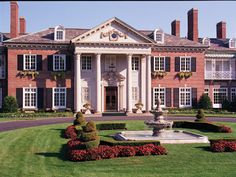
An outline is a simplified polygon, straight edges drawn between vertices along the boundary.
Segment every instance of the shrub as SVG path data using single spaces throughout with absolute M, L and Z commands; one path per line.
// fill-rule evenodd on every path
M 71 125 L 67 127 L 64 133 L 64 137 L 66 138 L 75 139 L 77 138 L 77 131 L 74 125 Z
M 17 112 L 18 108 L 18 106 L 16 98 L 12 96 L 6 96 L 4 99 L 2 109 L 4 110 L 2 111 L 6 113 L 8 112 L 12 113 Z
M 203 109 L 211 109 L 212 107 L 212 103 L 210 98 L 207 94 L 203 94 L 200 98 L 198 104 L 198 108 Z
M 236 151 L 236 140 L 214 140 L 212 141 L 211 139 L 210 144 L 210 149 L 214 152 L 232 152 Z
M 89 132 L 96 131 L 96 126 L 94 122 L 93 121 L 89 121 L 84 127 L 83 125 L 83 131 L 85 132 Z
M 76 115 L 76 119 L 74 121 L 74 125 L 85 125 L 86 123 L 86 121 L 83 114 L 80 112 L 79 111 Z
M 126 129 L 126 123 L 98 123 L 100 124 L 96 124 L 96 128 L 99 130 L 113 130 Z
M 222 109 L 225 110 L 229 110 L 227 111 L 231 110 L 231 102 L 229 100 L 225 99 L 224 99 L 222 103 Z
M 77 149 L 77 147 L 82 143 L 77 139 L 72 139 L 74 140 L 69 140 L 67 143 L 67 148 L 71 150 L 76 149 Z
M 104 159 L 108 159 L 118 157 L 119 153 L 120 152 L 116 149 L 118 148 L 112 148 L 109 146 L 100 146 L 98 151 L 100 155 L 101 158 Z
M 120 149 L 119 150 L 119 157 L 126 157 L 135 156 L 136 154 L 135 148 L 131 146 L 120 146 L 116 148 Z
M 101 145 L 115 146 L 119 145 L 120 146 L 140 146 L 148 144 L 159 145 L 160 145 L 160 141 L 156 140 L 145 140 L 129 141 L 118 141 L 111 139 L 102 139 L 100 142 Z
M 98 136 L 96 131 L 91 131 L 93 132 L 82 132 L 80 138 L 83 142 L 88 142 L 89 141 L 96 140 L 97 136 Z
M 232 133 L 233 132 L 231 128 L 232 127 L 228 127 L 224 125 L 223 125 L 219 127 L 219 132 L 226 133 Z
M 194 121 L 199 122 L 205 122 L 205 120 L 206 122 L 204 113 L 203 109 L 199 109 L 196 116 L 197 119 Z

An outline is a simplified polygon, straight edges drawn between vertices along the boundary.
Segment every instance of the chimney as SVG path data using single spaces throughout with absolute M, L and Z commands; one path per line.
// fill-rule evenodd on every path
M 178 37 L 180 37 L 180 21 L 178 20 L 174 20 L 171 24 L 171 30 L 172 28 L 171 34 L 174 35 Z
M 220 21 L 222 22 L 217 23 L 216 28 L 217 38 L 220 39 L 226 39 L 226 22 Z
M 10 4 L 10 10 L 11 8 L 10 17 L 10 37 L 13 38 L 17 37 L 18 35 L 18 3 L 15 1 L 11 1 Z
M 20 35 L 24 35 L 26 32 L 26 22 L 24 17 L 20 17 L 19 19 L 20 25 Z
M 198 9 L 194 9 L 194 8 L 188 11 L 188 39 L 191 40 L 198 42 Z

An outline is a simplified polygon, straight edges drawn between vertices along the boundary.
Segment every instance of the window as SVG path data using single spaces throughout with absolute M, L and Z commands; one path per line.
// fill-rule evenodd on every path
M 180 57 L 180 71 L 188 72 L 191 71 L 191 57 Z
M 55 26 L 54 33 L 54 40 L 58 41 L 62 41 L 65 40 L 65 30 L 63 26 L 57 26 L 56 28 Z
M 3 41 L 3 35 L 4 34 L 0 33 L 0 45 Z
M 136 102 L 139 100 L 138 89 L 138 87 L 132 87 L 132 100 Z
M 116 56 L 114 55 L 106 55 L 105 62 L 105 71 L 116 71 Z
M 184 87 L 186 88 L 180 88 L 179 91 L 180 89 L 179 96 L 179 100 L 180 104 L 179 102 L 180 107 L 191 107 L 192 105 L 192 101 L 191 88 L 190 88 Z
M 55 87 L 57 88 L 53 88 L 53 108 L 58 109 L 66 108 L 66 88 L 64 87 Z
M 236 88 L 231 88 L 231 101 L 234 101 L 236 98 Z
M 154 71 L 165 71 L 165 57 L 154 57 Z
M 53 70 L 56 71 L 62 71 L 66 70 L 66 56 L 64 55 L 53 55 Z
M 82 87 L 82 103 L 84 104 L 88 102 L 89 102 L 89 88 L 87 87 Z
M 164 107 L 165 107 L 165 101 L 166 103 L 165 98 L 166 100 L 165 88 L 161 87 L 155 87 L 157 88 L 153 88 L 153 106 L 156 107 L 157 105 L 157 100 L 159 96 L 161 100 L 161 106 Z
M 164 43 L 164 34 L 162 30 L 160 29 L 156 29 L 154 32 L 154 40 L 158 43 Z
M 24 70 L 36 70 L 37 68 L 36 55 L 26 54 L 24 56 Z
M 229 40 L 229 48 L 236 48 L 236 39 L 234 38 L 233 38 Z
M 214 100 L 214 104 L 222 104 L 223 102 L 223 100 L 227 99 L 227 88 L 220 88 L 218 89 L 214 88 L 213 92 Z
M 6 68 L 5 64 L 5 60 L 4 55 L 0 55 L 0 79 L 5 79 L 5 71 L 6 69 L 5 66 Z
M 2 108 L 2 99 L 3 101 L 2 96 L 2 88 L 0 88 L 0 108 Z
M 91 63 L 92 59 L 91 61 L 91 56 L 82 56 L 82 70 L 91 70 Z
M 210 39 L 205 37 L 205 38 L 202 39 L 202 44 L 209 46 L 210 46 Z
M 139 57 L 132 57 L 132 70 L 139 70 Z
M 208 95 L 209 97 L 209 89 L 207 88 L 204 89 L 204 94 Z
M 37 108 L 37 88 L 23 88 L 23 107 L 26 108 Z

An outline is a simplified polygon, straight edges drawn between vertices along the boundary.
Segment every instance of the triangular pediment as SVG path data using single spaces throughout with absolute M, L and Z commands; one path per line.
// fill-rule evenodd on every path
M 82 34 L 78 36 L 73 39 L 72 40 L 73 43 L 123 43 L 140 44 L 138 43 L 145 44 L 150 44 L 154 43 L 154 41 L 148 37 L 142 34 L 132 27 L 115 17 L 101 24 Z

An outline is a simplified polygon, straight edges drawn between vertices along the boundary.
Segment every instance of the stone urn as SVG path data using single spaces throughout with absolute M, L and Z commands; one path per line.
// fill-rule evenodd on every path
M 136 109 L 137 107 L 136 113 L 138 114 L 142 114 L 142 112 L 143 104 L 140 102 L 139 102 L 135 104 Z
M 91 110 L 91 104 L 89 103 L 87 103 L 82 106 L 85 108 L 85 114 L 91 114 L 90 108 Z

